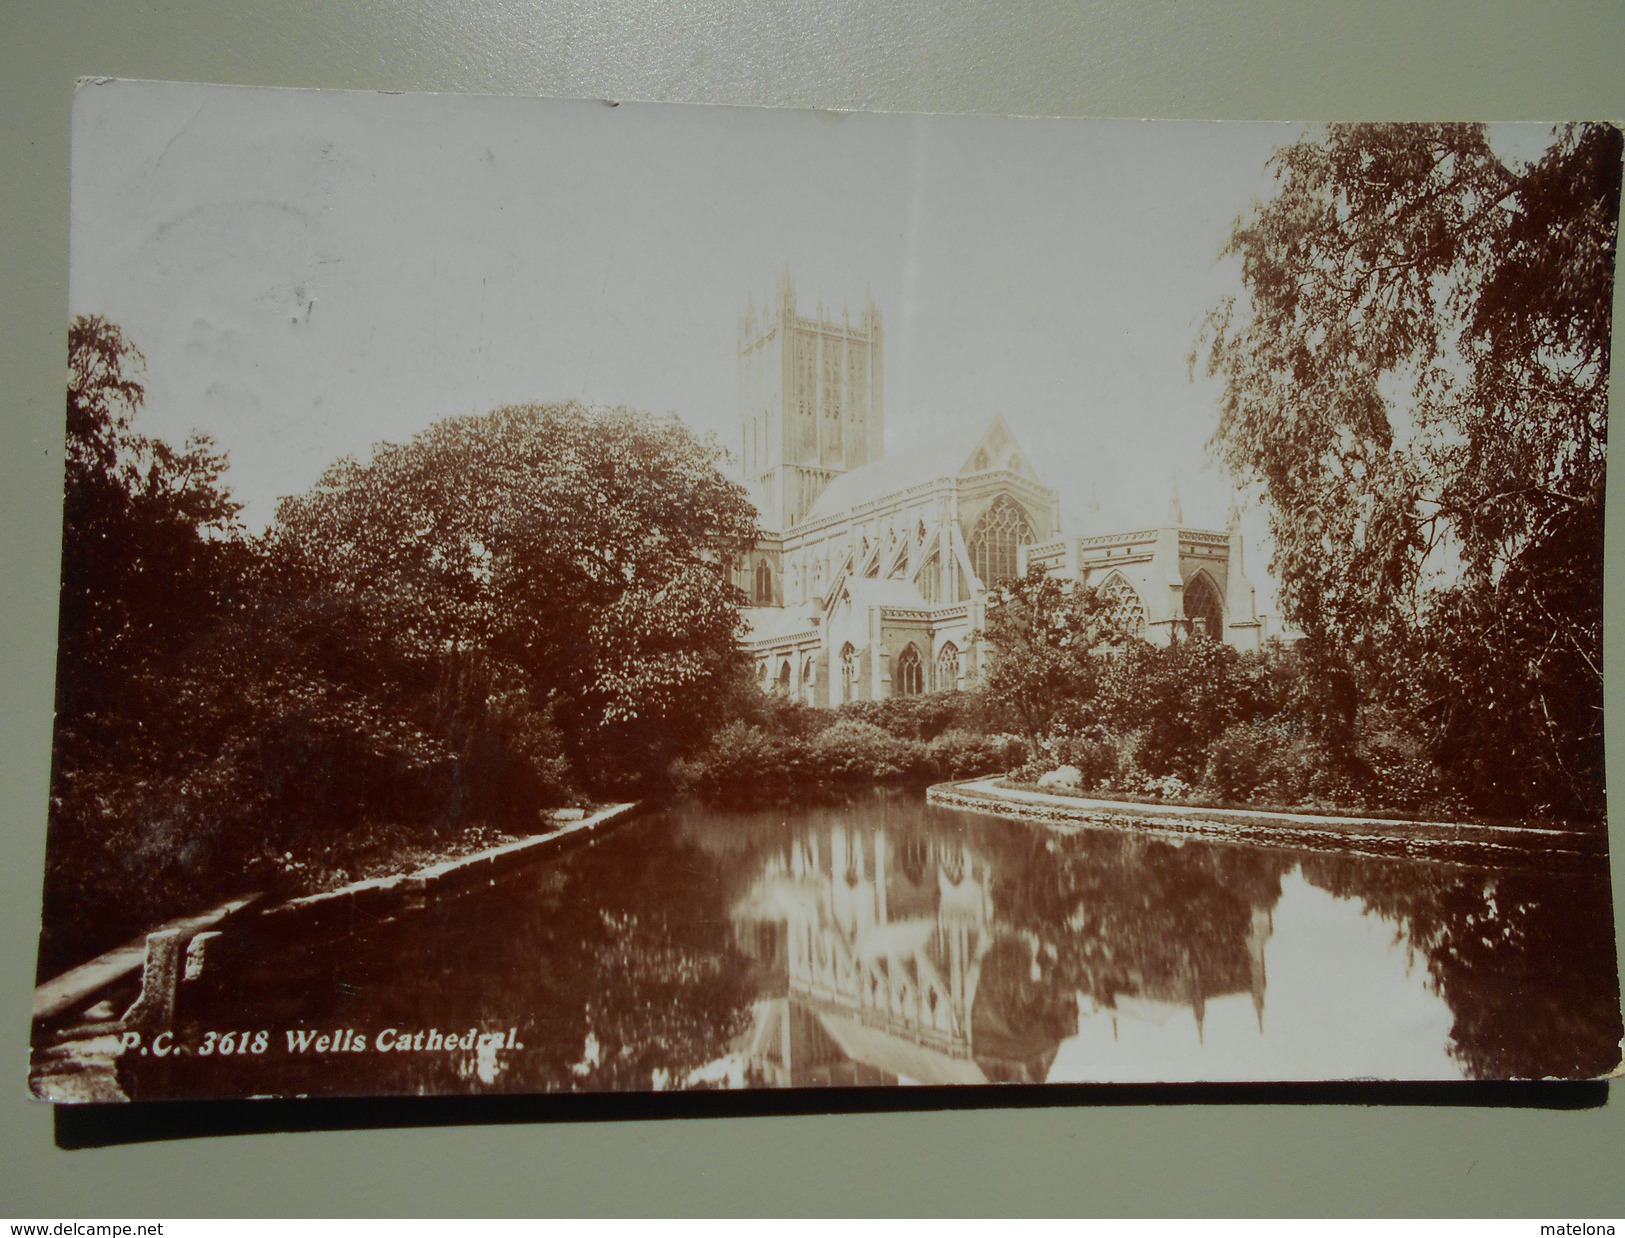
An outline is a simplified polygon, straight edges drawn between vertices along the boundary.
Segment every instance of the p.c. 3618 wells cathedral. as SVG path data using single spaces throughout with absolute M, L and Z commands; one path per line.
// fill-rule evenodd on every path
M 1215 639 L 1250 650 L 1260 647 L 1266 633 L 1244 570 L 1240 532 L 1186 527 L 1173 501 L 1167 522 L 1151 527 L 1062 527 L 1060 495 L 1043 481 L 1001 416 L 995 415 L 974 435 L 946 435 L 888 455 L 884 449 L 884 336 L 881 312 L 871 299 L 857 317 L 802 312 L 787 273 L 766 309 L 748 306 L 740 320 L 738 374 L 744 480 L 759 511 L 762 537 L 735 567 L 735 582 L 749 597 L 747 645 L 763 687 L 812 704 L 827 705 L 960 688 L 977 672 L 989 588 L 1033 565 L 1098 588 L 1113 599 L 1132 629 L 1148 640 Z

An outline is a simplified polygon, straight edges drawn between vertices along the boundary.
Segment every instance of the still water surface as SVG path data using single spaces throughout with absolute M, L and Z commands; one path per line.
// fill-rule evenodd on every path
M 1620 1024 L 1607 870 L 1551 873 L 1191 842 L 1108 831 L 1070 834 L 926 807 L 919 793 L 875 793 L 837 804 L 727 813 L 687 805 L 638 818 L 583 850 L 395 921 L 358 923 L 319 940 L 259 944 L 187 1003 L 183 1039 L 210 1029 L 271 1029 L 270 1050 L 255 1056 L 124 1061 L 131 1095 L 324 1094 L 1030 1082 L 1593 1076 L 1617 1064 Z M 429 1031 L 502 1033 L 501 1048 L 378 1050 Z M 289 1051 L 290 1028 L 367 1042 L 364 1051 Z

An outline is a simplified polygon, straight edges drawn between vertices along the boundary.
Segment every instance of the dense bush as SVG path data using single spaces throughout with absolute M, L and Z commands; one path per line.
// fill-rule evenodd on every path
M 1113 653 L 1096 677 L 1097 690 L 1086 706 L 1053 723 L 1038 743 L 1038 757 L 1023 767 L 1018 777 L 1029 782 L 1064 764 L 1079 769 L 1083 791 L 1194 801 L 1333 811 L 1460 815 L 1468 810 L 1423 741 L 1419 721 L 1392 706 L 1351 706 L 1339 696 L 1341 680 L 1312 651 L 1275 644 L 1256 654 L 1205 641 L 1189 641 L 1168 648 L 1139 643 Z
M 743 717 L 721 729 L 704 749 L 673 764 L 673 787 L 714 802 L 749 803 L 855 784 L 891 783 L 967 777 L 1008 772 L 1025 760 L 1026 746 L 1018 737 L 955 727 L 937 732 L 941 720 L 975 717 L 977 706 L 973 699 L 952 700 L 950 695 L 855 703 L 829 711 L 758 693 L 737 703 Z M 891 726 L 883 726 L 869 718 L 885 719 Z
M 884 782 L 928 773 L 925 767 L 925 748 L 919 741 L 898 737 L 876 725 L 851 719 L 842 719 L 819 733 L 810 743 L 810 756 L 820 777 L 835 782 Z
M 1191 640 L 1137 659 L 1142 671 L 1136 692 L 1145 721 L 1145 732 L 1137 751 L 1137 763 L 1147 774 L 1177 774 L 1190 783 L 1201 780 L 1208 747 L 1227 728 L 1256 716 L 1271 704 L 1254 670 L 1236 649 L 1208 640 Z
M 1007 771 L 1017 766 L 1027 758 L 1026 746 L 1018 737 L 1010 735 L 987 735 L 961 730 L 949 730 L 932 740 L 926 750 L 927 760 L 934 774 L 945 779 L 969 777 Z
M 1224 800 L 1243 801 L 1261 793 L 1280 795 L 1280 784 L 1291 762 L 1288 754 L 1293 742 L 1279 730 L 1250 723 L 1242 723 L 1229 728 L 1216 737 L 1208 747 L 1204 783 L 1207 790 Z
M 1040 744 L 1042 752 L 1058 766 L 1068 765 L 1079 769 L 1083 789 L 1097 787 L 1118 777 L 1123 757 L 1118 744 L 1106 728 L 1096 725 L 1077 733 L 1060 728 Z
M 900 738 L 929 741 L 950 730 L 973 729 L 980 705 L 974 694 L 949 691 L 913 696 L 894 697 L 876 701 L 855 701 L 838 706 L 833 712 L 835 719 L 849 719 L 874 725 Z

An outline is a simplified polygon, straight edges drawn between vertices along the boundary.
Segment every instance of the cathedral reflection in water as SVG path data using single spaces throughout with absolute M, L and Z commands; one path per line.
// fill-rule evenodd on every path
M 1132 932 L 1100 933 L 1105 924 L 1125 927 L 1112 911 L 1093 923 L 1087 908 L 1074 907 L 1071 929 L 1059 943 L 1038 928 L 1001 923 L 995 911 L 996 863 L 966 836 L 836 822 L 802 829 L 767 858 L 759 877 L 731 912 L 736 945 L 753 962 L 760 994 L 749 1029 L 734 1047 L 749 1085 L 789 1087 L 1046 1081 L 1063 1041 L 1078 1033 L 1080 1017 L 1098 1016 L 1166 1025 L 1174 1017 L 1188 1020 L 1193 1040 L 1200 1040 L 1207 1001 L 1231 994 L 1250 994 L 1262 1033 L 1266 976 L 1265 947 L 1272 930 L 1270 903 L 1262 900 L 1223 922 L 1220 939 L 1194 953 Z

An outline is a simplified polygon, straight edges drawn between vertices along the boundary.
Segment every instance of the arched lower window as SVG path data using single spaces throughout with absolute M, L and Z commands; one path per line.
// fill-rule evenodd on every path
M 894 686 L 895 694 L 905 696 L 921 695 L 924 690 L 924 680 L 923 665 L 918 648 L 911 641 L 897 659 L 894 676 Z
M 949 642 L 944 645 L 937 655 L 936 664 L 938 690 L 943 691 L 957 690 L 959 685 L 960 661 L 959 651 L 953 643 Z
M 1145 608 L 1138 594 L 1122 575 L 1114 573 L 1100 589 L 1100 596 L 1108 607 L 1117 625 L 1125 636 L 1144 637 L 1147 623 Z
M 853 645 L 848 643 L 843 646 L 840 655 L 841 690 L 841 701 L 845 703 L 853 700 L 857 678 L 857 654 Z
M 1031 528 L 1021 507 L 1006 495 L 1000 495 L 983 514 L 968 539 L 968 544 L 972 566 L 985 587 L 990 589 L 1002 581 L 1015 577 L 1018 572 L 1018 547 L 1030 543 L 1033 539 Z
M 756 573 L 755 602 L 759 606 L 771 606 L 773 602 L 772 570 L 766 559 L 759 561 Z
M 776 689 L 781 695 L 789 696 L 792 680 L 792 669 L 790 661 L 786 660 L 781 663 L 776 683 Z
M 1185 616 L 1190 622 L 1191 636 L 1222 641 L 1224 632 L 1223 605 L 1219 592 L 1211 577 L 1204 572 L 1198 572 L 1185 586 L 1183 596 L 1183 607 Z
M 803 661 L 801 676 L 801 698 L 809 704 L 813 703 L 814 697 L 815 673 L 815 663 L 813 657 L 808 657 Z

